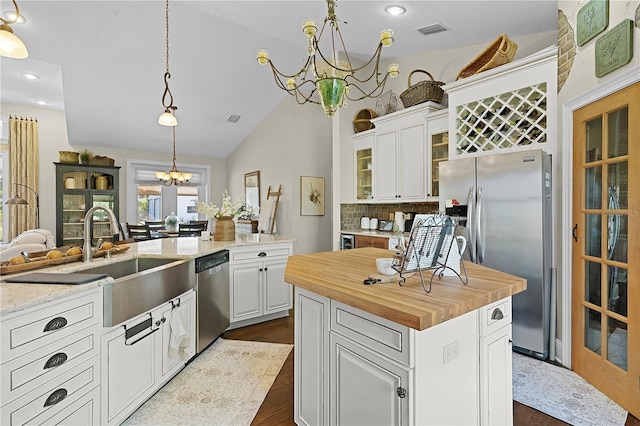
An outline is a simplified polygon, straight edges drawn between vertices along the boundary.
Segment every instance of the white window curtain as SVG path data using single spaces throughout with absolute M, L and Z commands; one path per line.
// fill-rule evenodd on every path
M 10 170 L 9 191 L 10 197 L 16 193 L 28 202 L 28 205 L 11 205 L 9 211 L 9 218 L 8 241 L 23 232 L 36 227 L 36 194 L 39 194 L 39 155 L 38 124 L 37 119 L 32 119 L 9 117 L 9 164 Z

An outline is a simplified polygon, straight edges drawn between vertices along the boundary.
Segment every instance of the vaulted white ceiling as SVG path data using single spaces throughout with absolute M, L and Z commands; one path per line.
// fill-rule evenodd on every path
M 30 58 L 26 60 L 1 58 L 0 100 L 7 103 L 32 104 L 35 98 L 50 101 L 48 108 L 65 109 L 70 144 L 171 152 L 170 133 L 156 122 L 162 109 L 163 77 L 165 66 L 165 3 L 160 0 L 132 1 L 45 1 L 23 0 L 18 3 L 28 22 L 13 25 L 14 32 L 29 46 Z M 178 110 L 178 153 L 220 158 L 228 156 L 287 94 L 276 88 L 268 69 L 257 64 L 255 57 L 257 49 L 266 48 L 279 68 L 292 72 L 301 66 L 306 53 L 306 41 L 299 24 L 310 17 L 320 23 L 326 15 L 326 4 L 323 0 L 290 1 L 194 1 L 170 0 L 170 85 Z M 382 53 L 385 60 L 417 53 L 491 41 L 502 32 L 514 37 L 555 30 L 557 20 L 557 2 L 544 0 L 522 1 L 372 1 L 338 0 L 337 14 L 346 43 L 351 55 L 367 57 L 375 50 L 381 29 L 394 28 L 396 42 Z M 451 31 L 424 37 L 417 29 L 439 22 Z M 402 4 L 408 12 L 400 17 L 390 17 L 383 12 L 388 4 Z M 21 72 L 32 72 L 41 76 L 40 80 L 28 81 L 19 76 Z M 230 114 L 242 117 L 236 124 L 227 121 Z M 11 1 L 2 1 L 3 11 L 11 9 Z

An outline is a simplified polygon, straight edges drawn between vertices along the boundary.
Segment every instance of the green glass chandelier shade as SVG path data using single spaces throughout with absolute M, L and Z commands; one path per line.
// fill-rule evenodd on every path
M 328 117 L 333 117 L 338 108 L 342 105 L 346 87 L 346 83 L 344 79 L 333 77 L 326 78 L 320 78 L 316 80 L 317 92 L 322 106 L 325 112 Z

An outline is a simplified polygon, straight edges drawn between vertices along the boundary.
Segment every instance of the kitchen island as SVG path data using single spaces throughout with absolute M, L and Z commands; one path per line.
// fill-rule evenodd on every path
M 417 275 L 407 279 L 403 286 L 394 283 L 363 285 L 363 279 L 376 272 L 375 258 L 392 256 L 393 251 L 371 248 L 290 256 L 285 273 L 285 281 L 295 286 L 295 368 L 294 419 L 299 425 L 347 424 L 512 424 L 511 363 L 511 296 L 527 289 L 525 279 L 473 264 L 466 264 L 469 280 L 466 286 L 456 277 L 434 278 L 432 293 L 426 294 Z

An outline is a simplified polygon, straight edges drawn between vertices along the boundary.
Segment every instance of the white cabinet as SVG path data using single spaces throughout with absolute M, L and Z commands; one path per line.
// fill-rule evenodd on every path
M 354 151 L 354 202 L 420 202 L 429 201 L 429 187 L 428 174 L 430 167 L 428 161 L 428 153 L 430 149 L 427 138 L 428 118 L 431 113 L 441 110 L 444 106 L 431 102 L 421 104 L 373 119 L 376 129 L 353 135 Z
M 442 88 L 448 93 L 449 105 L 449 134 L 451 141 L 449 149 L 449 158 L 453 159 L 457 158 L 535 149 L 543 149 L 553 155 L 557 152 L 557 47 L 552 46 L 534 54 L 508 64 L 447 84 Z
M 420 331 L 412 329 L 300 288 L 295 288 L 294 420 L 298 425 L 351 424 L 512 424 L 510 335 L 511 327 L 509 298 L 449 320 L 436 326 Z M 503 318 L 497 318 L 496 308 L 503 312 Z
M 367 132 L 359 133 L 353 136 L 354 152 L 354 186 L 355 190 L 354 197 L 354 202 L 370 202 L 373 198 L 373 186 L 374 182 L 373 165 L 373 148 L 375 141 L 375 134 L 372 130 Z
M 430 173 L 427 174 L 428 182 L 427 186 L 428 190 L 428 199 L 431 201 L 437 201 L 439 196 L 439 166 L 441 162 L 448 160 L 449 145 L 448 128 L 448 110 L 431 113 L 427 119 L 427 141 L 429 149 L 427 162 L 430 166 Z
M 288 257 L 292 252 L 292 243 L 280 243 L 267 245 L 230 248 L 230 315 L 231 329 L 287 315 L 292 306 L 292 287 L 284 281 L 284 273 Z
M 2 408 L 0 412 L 0 425 L 41 424 L 71 424 L 67 417 L 83 419 L 83 425 L 99 424 L 100 399 L 95 395 L 100 383 L 99 339 L 102 321 L 102 289 L 94 289 L 2 317 L 0 327 L 2 354 L 0 369 L 0 399 Z
M 336 333 L 331 331 L 330 340 L 331 359 L 330 392 L 330 424 L 341 425 L 371 425 L 375 424 L 396 425 L 409 424 L 409 399 L 405 396 L 409 385 L 409 369 L 398 365 L 371 351 L 367 350 Z
M 169 357 L 168 353 L 171 334 L 171 315 L 178 315 L 182 326 L 189 335 L 191 355 L 195 354 L 195 291 L 189 291 L 166 303 L 121 325 L 111 328 L 109 332 L 102 337 L 102 399 L 103 405 L 102 424 L 119 424 L 130 415 L 172 377 L 185 366 L 185 362 L 178 357 Z
M 396 202 L 407 201 L 424 201 L 426 197 L 426 158 L 425 125 L 423 117 L 418 116 L 419 122 L 403 125 L 399 128 L 387 131 L 381 129 L 376 131 L 376 142 L 375 146 L 376 160 L 374 164 L 375 187 L 374 196 L 376 202 L 392 201 Z
M 489 425 L 513 425 L 512 394 L 512 353 L 511 298 L 498 301 L 481 309 L 480 321 L 480 393 L 482 400 L 480 406 L 481 423 Z

